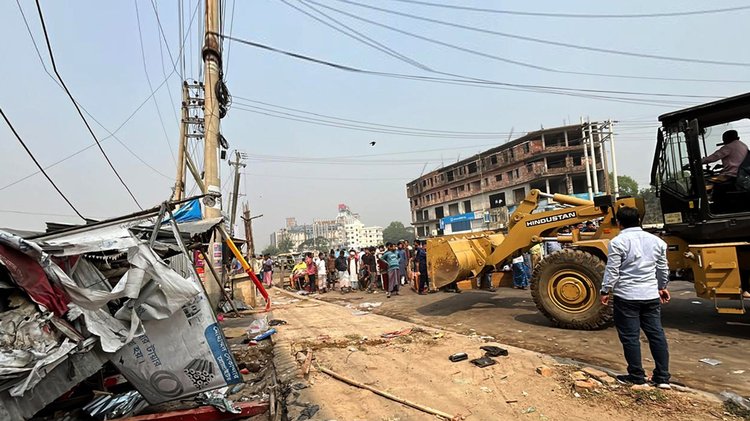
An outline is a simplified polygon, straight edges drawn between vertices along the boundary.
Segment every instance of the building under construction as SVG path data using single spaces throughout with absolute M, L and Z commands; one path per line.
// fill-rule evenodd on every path
M 455 163 L 439 168 L 412 181 L 407 184 L 407 195 L 410 201 L 412 223 L 419 238 L 460 232 L 502 228 L 507 221 L 507 217 L 532 188 L 552 194 L 559 193 L 589 198 L 599 192 L 607 191 L 609 163 L 603 146 L 605 142 L 611 139 L 611 122 L 579 124 L 539 130 Z

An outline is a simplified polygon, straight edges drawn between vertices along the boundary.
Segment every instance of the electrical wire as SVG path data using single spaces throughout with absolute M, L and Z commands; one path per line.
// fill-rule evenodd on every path
M 167 82 L 173 73 L 170 73 L 156 88 L 153 93 L 147 96 L 113 132 L 106 127 L 89 112 L 82 104 L 78 103 L 82 110 L 103 129 L 109 133 L 109 135 L 101 139 L 101 143 L 113 137 L 134 157 L 156 173 L 171 180 L 172 178 L 165 175 L 149 164 L 139 156 L 123 142 L 116 135 L 145 105 Z M 22 8 L 18 0 L 16 2 L 35 50 L 45 73 L 62 89 L 64 88 L 57 79 L 49 71 L 39 49 Z M 44 168 L 46 170 L 51 168 L 74 157 L 95 146 L 96 145 L 92 144 L 72 153 L 49 165 Z M 42 172 L 36 171 L 18 179 L 10 183 L 0 187 L 0 192 Z M 190 23 L 191 28 L 198 8 L 196 4 Z M 186 39 L 184 37 L 181 48 L 184 50 Z
M 414 132 L 380 128 L 329 120 L 305 116 L 246 104 L 236 103 L 235 109 L 260 114 L 296 121 L 304 122 L 326 126 L 376 133 L 400 135 L 415 137 L 440 138 L 449 139 L 495 139 L 507 136 L 507 134 L 485 135 L 476 134 L 478 135 L 467 134 L 463 135 L 457 134 L 449 134 L 418 132 Z
M 741 6 L 726 8 L 702 10 L 678 12 L 664 12 L 629 14 L 588 14 L 566 13 L 534 12 L 517 11 L 509 10 L 484 8 L 436 3 L 417 0 L 390 0 L 404 3 L 415 4 L 425 6 L 487 13 L 511 15 L 539 17 L 568 18 L 614 19 L 653 18 L 689 16 L 711 14 L 715 14 L 741 11 L 750 9 L 750 6 Z
M 477 82 L 483 82 L 485 80 L 467 76 L 435 70 L 411 58 L 401 54 L 380 43 L 309 4 L 300 1 L 300 3 L 338 25 L 347 28 L 348 32 L 305 11 L 293 5 L 286 0 L 279 0 L 285 4 L 329 27 L 372 48 L 376 49 L 422 70 L 441 75 L 466 79 Z M 574 74 L 594 76 L 634 79 L 681 81 L 707 81 L 703 79 L 672 79 L 655 77 L 605 74 L 598 73 L 578 72 L 571 72 Z M 572 73 L 569 71 L 551 68 L 548 68 L 549 71 L 561 73 Z M 723 80 L 709 80 L 713 82 L 723 82 Z M 681 95 L 663 94 L 669 96 L 683 96 Z M 744 83 L 749 81 L 730 81 Z
M 81 219 L 86 220 L 86 219 L 71 202 L 54 182 L 41 165 L 27 146 L 14 127 L 6 115 L 2 108 L 0 108 L 0 113 L 8 126 L 16 138 L 33 161 L 35 164 L 44 175 L 57 192 Z
M 340 70 L 357 73 L 377 76 L 420 81 L 496 89 L 523 91 L 571 96 L 634 104 L 656 106 L 688 106 L 696 103 L 620 97 L 608 95 L 597 95 L 593 93 L 620 93 L 626 95 L 660 95 L 655 94 L 620 91 L 614 91 L 587 89 L 582 89 L 537 85 L 519 84 L 486 80 L 479 82 L 463 79 L 443 78 L 386 72 L 373 71 L 335 63 L 280 49 L 263 44 L 221 34 L 216 34 L 232 41 L 257 48 Z
M 53 70 L 64 89 L 85 125 L 92 137 L 95 141 L 100 151 L 107 163 L 138 207 L 142 210 L 142 207 L 129 187 L 115 168 L 102 146 L 98 138 L 91 127 L 76 101 L 61 76 L 57 68 L 42 11 L 39 0 L 36 0 L 36 4 L 38 13 L 43 30 L 44 36 L 51 62 Z
M 336 1 L 368 9 L 409 18 L 438 24 L 502 37 L 555 46 L 586 51 L 666 61 L 738 67 L 750 67 L 750 63 L 731 61 L 710 60 L 660 55 L 628 51 L 595 47 L 568 43 L 520 35 L 464 25 L 387 9 L 375 6 L 360 3 L 350 0 L 336 0 Z M 380 23 L 362 17 L 318 2 L 314 0 L 303 0 L 344 15 L 405 34 L 425 40 L 430 40 L 430 38 L 420 36 Z M 448 44 L 433 39 L 434 43 L 444 45 Z M 452 48 L 461 48 L 456 46 Z
M 507 136 L 509 132 L 480 132 L 462 131 L 440 130 L 429 129 L 404 126 L 390 125 L 378 123 L 374 123 L 360 120 L 356 120 L 316 113 L 295 108 L 286 107 L 266 102 L 254 100 L 245 97 L 235 96 L 235 99 L 282 109 L 331 119 L 354 123 L 358 123 L 386 128 L 401 129 L 418 132 L 444 134 L 467 135 Z M 241 102 L 237 102 L 237 104 L 242 104 Z
M 223 60 L 224 64 L 223 69 L 224 77 L 228 79 L 229 66 L 229 62 L 231 50 L 231 43 L 229 43 L 226 54 L 224 54 Z M 235 8 L 237 0 L 232 0 L 232 4 L 230 21 L 229 28 L 229 35 L 231 36 L 233 32 L 233 24 L 235 13 Z
M 140 17 L 138 5 L 138 0 L 134 0 L 137 23 L 139 42 L 143 67 L 149 89 L 152 93 L 154 92 L 153 87 L 147 68 L 142 32 Z M 164 135 L 164 139 L 167 145 L 175 165 L 177 165 L 176 157 L 168 135 L 156 96 L 152 96 L 154 105 L 156 109 L 158 118 Z M 170 101 L 173 101 L 170 94 Z M 159 44 L 161 47 L 161 40 Z M 165 75 L 166 77 L 166 71 L 164 71 Z M 168 93 L 169 89 L 167 89 Z

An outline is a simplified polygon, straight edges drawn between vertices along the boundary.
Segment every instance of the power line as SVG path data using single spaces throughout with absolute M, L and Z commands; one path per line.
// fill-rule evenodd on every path
M 740 67 L 750 67 L 750 63 L 722 61 L 659 55 L 587 46 L 514 34 L 469 26 L 411 14 L 364 4 L 349 0 L 335 0 L 343 3 L 391 14 L 472 31 L 514 39 L 543 44 L 587 51 L 658 60 L 703 64 Z M 395 30 L 397 29 L 384 24 L 378 23 L 344 11 L 325 5 L 314 0 L 303 0 L 330 10 L 379 26 Z M 416 35 L 399 30 L 397 31 L 412 36 Z M 431 38 L 419 38 L 428 40 Z
M 152 93 L 154 92 L 153 87 L 147 68 L 141 25 L 138 4 L 138 0 L 134 0 L 137 22 L 139 42 L 143 67 L 149 89 Z M 168 135 L 156 96 L 154 95 L 152 98 L 163 133 L 165 142 L 166 142 L 175 165 L 177 165 L 177 161 Z M 161 47 L 161 40 L 159 44 Z
M 395 58 L 399 60 L 407 63 L 420 69 L 433 72 L 431 68 L 413 59 L 401 54 L 396 51 L 377 41 L 358 31 L 339 21 L 331 16 L 302 1 L 301 4 L 350 31 L 350 33 L 292 4 L 286 0 L 279 0 L 284 4 L 313 19 L 355 40 Z
M 231 50 L 231 42 L 227 49 L 227 51 L 223 58 L 224 64 L 223 72 L 226 80 L 228 74 L 229 68 L 229 61 Z M 231 36 L 233 32 L 233 24 L 235 13 L 235 8 L 237 0 L 232 0 L 232 4 L 230 21 L 229 28 L 229 35 Z
M 95 141 L 104 158 L 123 186 L 139 208 L 142 209 L 140 204 L 130 189 L 115 168 L 101 145 L 99 140 L 83 114 L 75 99 L 72 95 L 64 81 L 60 75 L 55 62 L 54 56 L 48 34 L 39 0 L 36 0 L 36 4 L 38 13 L 43 30 L 45 39 L 53 70 L 61 84 L 77 111 L 89 132 Z
M 174 72 L 174 70 L 162 80 L 153 92 L 145 98 L 115 130 L 111 131 L 98 120 L 82 104 L 78 103 L 82 110 L 103 129 L 110 134 L 100 140 L 102 143 L 112 137 L 123 146 L 134 157 L 159 175 L 173 181 L 173 178 L 162 173 L 139 156 L 131 149 L 116 135 L 145 105 L 167 82 Z M 20 3 L 16 0 L 21 15 L 35 50 L 45 73 L 62 89 L 62 85 L 48 70 L 29 25 Z M 44 169 L 49 169 L 80 154 L 96 145 L 92 144 L 68 155 L 53 163 L 48 165 Z M 36 171 L 18 179 L 10 183 L 0 187 L 0 192 L 42 172 Z M 192 25 L 198 9 L 197 4 L 193 11 L 188 32 Z M 183 38 L 181 49 L 183 52 L 186 38 Z
M 26 144 L 17 132 L 8 118 L 2 108 L 0 108 L 0 113 L 8 126 L 16 138 L 22 146 L 32 160 L 39 169 L 58 193 L 80 218 L 86 220 L 86 219 L 77 209 L 59 188 L 46 172 L 29 149 Z
M 618 19 L 649 18 L 655 18 L 716 14 L 746 10 L 750 9 L 750 6 L 742 6 L 726 8 L 691 11 L 677 12 L 663 12 L 632 14 L 583 14 L 561 13 L 539 12 L 531 12 L 496 9 L 474 7 L 436 3 L 416 0 L 391 0 L 399 2 L 414 4 L 425 6 L 477 12 L 511 15 L 541 17 L 568 18 Z
M 291 4 L 286 0 L 280 0 L 285 4 L 329 27 L 372 48 L 376 49 L 422 70 L 445 76 L 459 77 L 465 79 L 481 82 L 482 79 L 435 70 L 409 57 L 403 55 L 395 51 L 327 14 L 302 0 L 299 1 L 302 4 L 331 21 L 347 29 L 350 33 L 303 10 Z M 733 80 L 697 79 L 665 78 L 661 77 L 640 76 L 596 73 L 570 71 L 554 68 L 542 67 L 527 63 L 512 60 L 511 63 L 523 66 L 530 66 L 535 69 L 558 73 L 614 78 L 618 78 L 642 80 L 656 80 L 686 82 L 719 82 L 746 83 L 749 81 Z M 505 59 L 493 55 L 491 58 L 501 60 Z M 452 47 L 461 48 L 461 47 L 451 45 Z M 478 52 L 474 51 L 478 54 L 485 54 Z
M 587 89 L 582 89 L 537 85 L 518 84 L 486 80 L 482 79 L 478 81 L 462 79 L 441 78 L 397 73 L 373 71 L 335 63 L 280 49 L 263 44 L 221 34 L 216 34 L 232 41 L 294 58 L 345 71 L 363 74 L 401 79 L 425 81 L 438 83 L 478 87 L 496 89 L 528 91 L 551 94 L 571 96 L 643 105 L 658 106 L 687 106 L 696 104 L 692 103 L 636 98 L 619 97 L 608 95 L 597 95 L 594 93 L 618 93 L 626 95 L 660 95 L 655 94 L 620 91 L 614 91 Z
M 324 117 L 318 118 L 285 112 L 249 104 L 235 103 L 243 111 L 272 113 L 274 116 L 282 118 L 289 117 L 294 120 L 308 122 L 314 124 L 318 123 L 323 125 L 377 133 L 383 133 L 419 137 L 458 139 L 495 139 L 507 136 L 507 133 L 482 134 L 478 133 L 474 134 L 467 132 L 465 134 L 445 132 L 446 133 L 419 131 L 413 131 L 394 129 L 365 122 L 360 122 L 364 124 L 349 123 L 349 121 L 360 121 L 358 120 L 340 119 L 315 113 L 300 111 L 295 112 Z M 278 108 L 290 110 L 290 108 L 277 106 Z
M 331 119 L 382 127 L 386 128 L 403 129 L 416 132 L 461 135 L 507 136 L 509 132 L 481 132 L 463 131 L 439 130 L 392 125 L 383 124 L 332 116 L 283 106 L 234 95 L 233 98 L 254 103 L 282 109 Z

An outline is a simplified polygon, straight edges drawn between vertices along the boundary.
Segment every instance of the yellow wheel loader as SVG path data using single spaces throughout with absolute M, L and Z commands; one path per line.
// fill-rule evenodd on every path
M 743 291 L 747 291 L 750 274 L 750 153 L 741 165 L 736 180 L 719 182 L 716 169 L 702 165 L 702 159 L 713 152 L 713 146 L 725 130 L 739 128 L 750 119 L 750 93 L 659 116 L 662 126 L 658 131 L 651 180 L 660 202 L 664 221 L 663 228 L 649 230 L 667 241 L 670 270 L 681 278 L 694 282 L 697 296 L 712 300 L 720 313 L 745 314 Z M 439 288 L 454 282 L 479 276 L 487 266 L 496 267 L 537 244 L 547 241 L 557 241 L 564 245 L 564 249 L 544 257 L 533 269 L 531 291 L 535 304 L 541 312 L 559 327 L 591 330 L 608 326 L 612 318 L 611 307 L 601 305 L 598 296 L 606 263 L 609 240 L 620 232 L 614 215 L 620 206 L 636 207 L 643 217 L 645 210 L 642 199 L 627 197 L 598 196 L 592 201 L 559 194 L 551 195 L 533 189 L 511 216 L 505 233 L 488 231 L 436 237 L 427 240 L 428 275 L 434 287 Z M 600 220 L 597 232 L 581 232 L 573 229 L 572 234 L 560 235 L 561 228 L 590 220 Z M 542 197 L 558 205 L 556 209 L 536 212 Z M 750 138 L 750 124 L 746 129 Z

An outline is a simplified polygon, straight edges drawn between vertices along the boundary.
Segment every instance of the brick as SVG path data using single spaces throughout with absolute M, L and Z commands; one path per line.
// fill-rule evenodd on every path
M 652 389 L 652 387 L 647 383 L 643 383 L 645 384 L 637 385 L 632 385 L 631 388 L 632 390 L 641 391 L 647 391 Z
M 577 392 L 582 392 L 586 391 L 586 392 L 594 390 L 597 386 L 592 382 L 587 380 L 585 381 L 575 381 L 574 383 L 574 387 Z
M 608 374 L 600 370 L 596 369 L 592 367 L 586 367 L 581 370 L 590 376 L 599 380 L 604 377 L 608 377 Z
M 536 368 L 536 372 L 542 376 L 545 377 L 549 377 L 553 376 L 554 372 L 553 369 L 547 366 L 543 365 Z
M 582 371 L 576 371 L 572 373 L 570 373 L 570 378 L 575 381 L 586 381 L 588 378 L 584 372 Z

